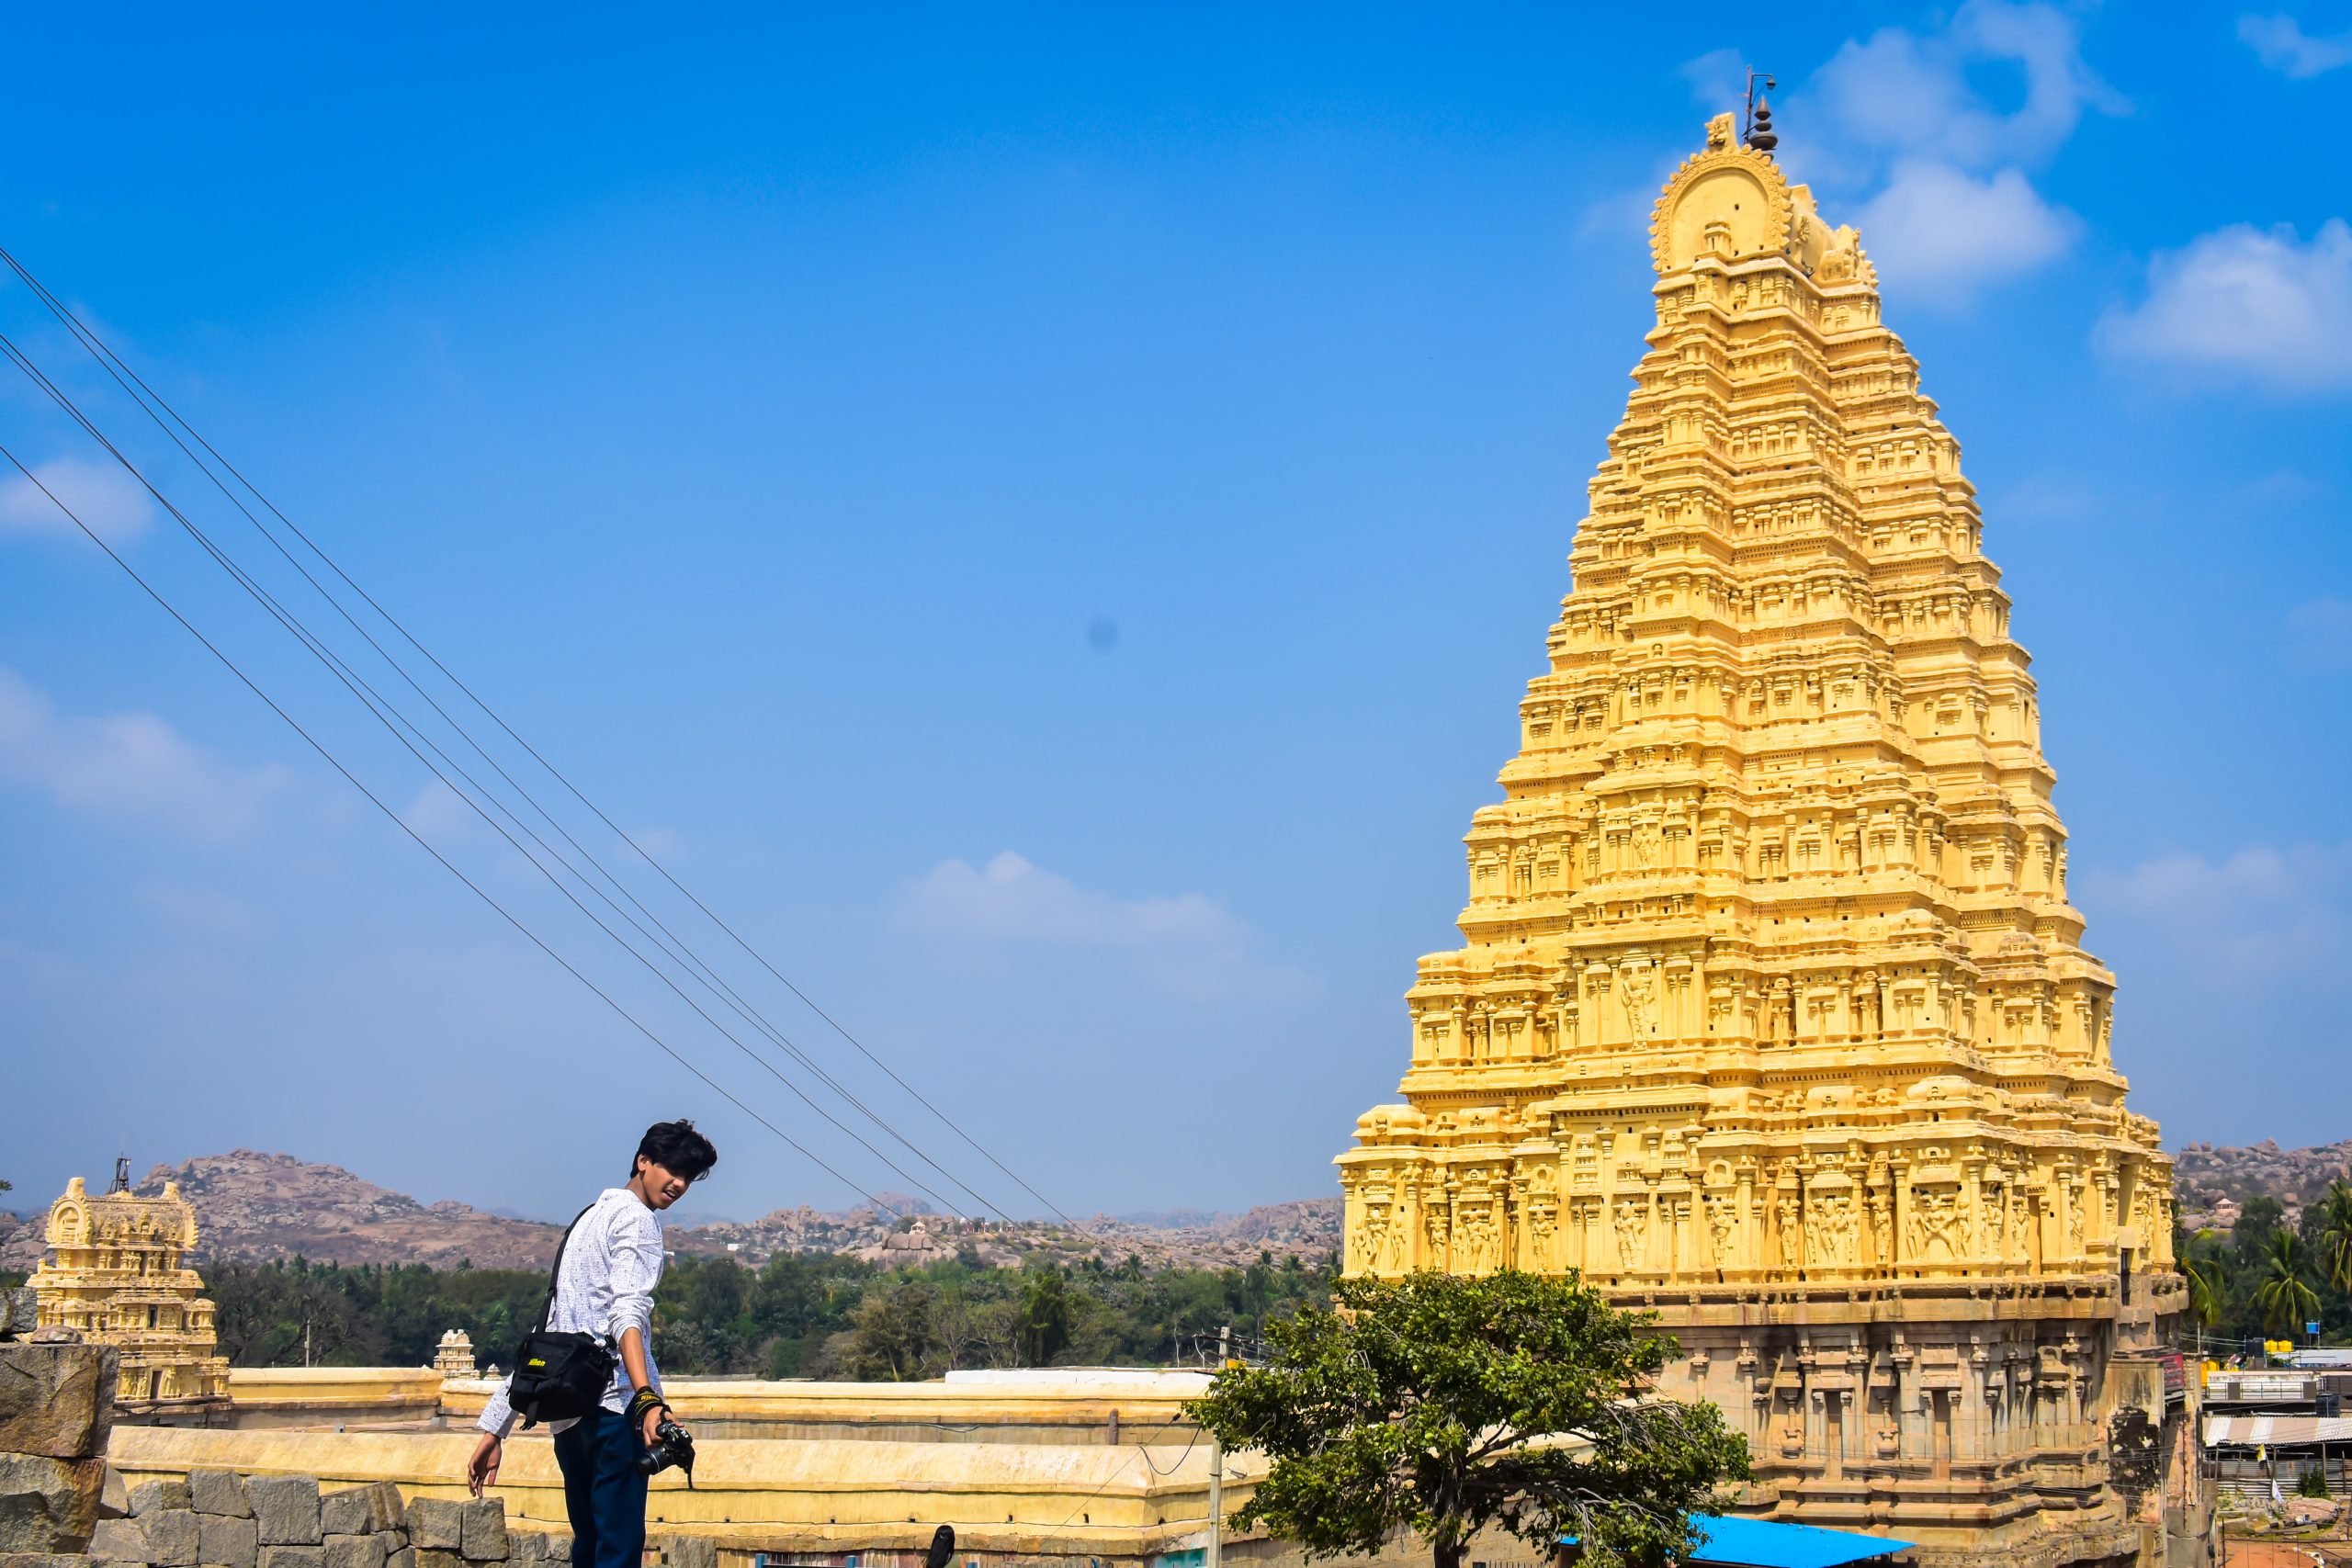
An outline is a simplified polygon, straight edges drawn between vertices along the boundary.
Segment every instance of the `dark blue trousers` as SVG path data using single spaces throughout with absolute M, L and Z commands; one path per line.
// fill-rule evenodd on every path
M 563 1479 L 567 1509 L 573 1539 L 571 1568 L 642 1568 L 649 1478 L 635 1468 L 641 1443 L 624 1416 L 600 1409 L 554 1437 L 554 1450 Z

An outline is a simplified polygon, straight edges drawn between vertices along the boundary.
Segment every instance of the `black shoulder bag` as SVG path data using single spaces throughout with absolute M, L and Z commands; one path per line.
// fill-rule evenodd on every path
M 511 1406 L 524 1417 L 525 1429 L 542 1421 L 569 1420 L 585 1416 L 599 1408 L 616 1366 L 616 1355 L 596 1335 L 551 1331 L 548 1326 L 557 1292 L 560 1268 L 571 1235 L 594 1203 L 568 1226 L 551 1269 L 547 1296 L 536 1324 L 519 1344 L 507 1393 Z

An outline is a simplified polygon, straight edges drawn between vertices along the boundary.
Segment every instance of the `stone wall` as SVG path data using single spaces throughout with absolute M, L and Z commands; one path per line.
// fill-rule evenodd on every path
M 10 1338 L 0 1342 L 0 1568 L 47 1568 L 48 1558 L 85 1552 L 106 1505 L 106 1449 L 111 1431 L 119 1360 L 112 1348 L 75 1343 L 40 1343 Z
M 225 1469 L 197 1469 L 182 1479 L 143 1480 L 126 1488 L 124 1516 L 98 1522 L 86 1553 L 90 1562 L 164 1568 L 497 1568 L 569 1559 L 570 1538 L 508 1529 L 500 1500 L 403 1499 L 399 1487 L 388 1482 L 323 1492 L 315 1477 L 305 1475 L 242 1475 Z
M 399 1486 L 384 1480 L 322 1493 L 315 1475 L 278 1473 L 243 1475 L 226 1468 L 192 1468 L 183 1476 L 141 1478 L 128 1483 L 107 1462 L 120 1367 L 116 1348 L 81 1342 L 67 1330 L 38 1330 L 34 1338 L 0 1338 L 0 1568 L 91 1568 L 99 1563 L 163 1568 L 492 1568 L 570 1560 L 570 1537 L 547 1531 L 508 1531 L 503 1501 L 422 1498 L 407 1504 Z M 12 1295 L 0 1335 L 19 1326 Z

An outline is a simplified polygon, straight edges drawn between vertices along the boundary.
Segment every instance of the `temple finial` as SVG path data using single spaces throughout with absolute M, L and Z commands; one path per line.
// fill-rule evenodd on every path
M 1747 107 L 1746 126 L 1743 141 L 1747 146 L 1769 156 L 1777 145 L 1778 137 L 1772 127 L 1769 103 L 1758 89 L 1758 82 L 1765 90 L 1777 90 L 1777 80 L 1770 75 L 1750 67 L 1747 71 Z

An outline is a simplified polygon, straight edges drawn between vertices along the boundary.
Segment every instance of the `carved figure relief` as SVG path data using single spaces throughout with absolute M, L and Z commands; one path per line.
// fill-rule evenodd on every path
M 1957 1257 L 1960 1246 L 1959 1234 L 1962 1220 L 1957 1193 L 1946 1189 L 1927 1188 L 1915 1190 L 1912 1207 L 1912 1224 L 1909 1250 L 1914 1260 L 1946 1261 Z
M 1618 1201 L 1614 1215 L 1617 1263 L 1621 1270 L 1633 1269 L 1641 1261 L 1647 1233 L 1648 1217 L 1646 1205 L 1632 1198 L 1624 1198 Z
M 1630 1034 L 1637 1041 L 1646 1040 L 1656 1033 L 1657 1027 L 1657 998 L 1655 976 L 1646 967 L 1629 966 L 1620 974 L 1619 987 Z
M 1804 1236 L 1798 1201 L 1794 1193 L 1784 1191 L 1778 1196 L 1775 1205 L 1780 1264 L 1785 1269 L 1793 1269 L 1802 1268 L 1804 1260 Z
M 1463 1271 L 1475 1275 L 1491 1272 L 1500 1265 L 1500 1228 L 1494 1203 L 1475 1204 L 1463 1217 L 1460 1239 Z
M 1407 1264 L 1409 1219 L 1401 1203 L 1393 1210 L 1380 1227 L 1375 1239 L 1375 1270 L 1385 1273 L 1403 1272 Z
M 1714 1267 L 1723 1269 L 1733 1267 L 1732 1235 L 1736 1219 L 1735 1200 L 1727 1197 L 1712 1197 L 1706 1200 L 1705 1212 L 1713 1246 L 1712 1257 Z
M 1528 1257 L 1526 1266 L 1532 1272 L 1551 1272 L 1556 1269 L 1556 1254 L 1555 1246 L 1556 1217 L 1555 1210 L 1547 1204 L 1531 1208 L 1528 1219 Z
M 1356 1228 L 1350 1237 L 1348 1250 L 1351 1268 L 1358 1271 L 1370 1271 L 1378 1268 L 1387 1221 L 1387 1204 L 1378 1201 L 1367 1201 Z
M 1826 1267 L 1849 1266 L 1855 1262 L 1860 1222 L 1851 1196 L 1842 1192 L 1826 1195 L 1815 1201 L 1806 1218 L 1808 1263 Z

